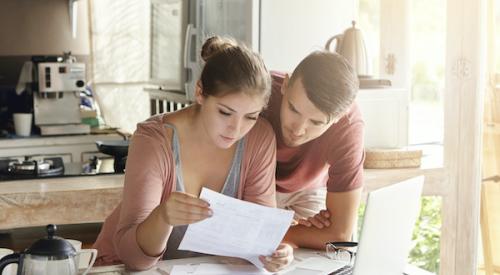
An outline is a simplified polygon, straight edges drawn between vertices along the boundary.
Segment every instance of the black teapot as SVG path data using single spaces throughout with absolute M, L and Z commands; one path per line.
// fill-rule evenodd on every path
M 14 253 L 6 256 L 0 259 L 0 275 L 5 267 L 10 264 L 18 264 L 17 275 L 58 275 L 60 274 L 71 275 L 79 273 L 76 259 L 77 253 L 72 245 L 64 239 L 55 236 L 55 232 L 57 227 L 51 224 L 46 227 L 48 236 L 35 242 L 32 246 L 21 253 Z

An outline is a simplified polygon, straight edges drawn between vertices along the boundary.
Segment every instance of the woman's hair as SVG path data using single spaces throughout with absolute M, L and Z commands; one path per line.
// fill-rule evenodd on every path
M 297 80 L 301 81 L 308 98 L 319 110 L 328 115 L 330 119 L 340 116 L 349 109 L 355 98 L 357 93 L 359 84 L 357 74 L 346 59 L 339 54 L 326 51 L 315 51 L 302 60 L 292 74 L 289 81 L 291 86 Z
M 237 43 L 234 39 L 224 37 L 214 36 L 207 39 L 202 47 L 201 56 L 205 63 L 200 78 L 203 95 L 218 96 L 223 96 L 230 93 L 243 92 L 249 95 L 255 95 L 262 96 L 267 104 L 271 91 L 271 77 L 260 56 L 244 46 Z

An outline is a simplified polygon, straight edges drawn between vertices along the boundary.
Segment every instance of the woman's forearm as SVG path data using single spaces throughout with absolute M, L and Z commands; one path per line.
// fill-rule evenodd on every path
M 138 227 L 136 232 L 138 244 L 145 254 L 153 257 L 158 256 L 164 251 L 169 237 L 172 230 L 172 226 L 167 224 L 162 216 L 161 209 L 163 207 L 161 203 L 160 205 L 153 210 L 150 214 Z

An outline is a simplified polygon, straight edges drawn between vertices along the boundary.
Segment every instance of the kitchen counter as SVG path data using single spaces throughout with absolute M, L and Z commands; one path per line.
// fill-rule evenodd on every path
M 0 230 L 16 228 L 46 225 L 47 223 L 68 224 L 102 222 L 120 202 L 121 198 L 124 179 L 124 174 L 113 174 L 111 175 L 103 175 L 42 179 L 8 181 L 0 182 Z M 365 193 L 378 188 L 395 183 L 402 180 L 421 175 L 425 175 L 424 195 L 433 195 L 442 194 L 446 187 L 446 176 L 443 168 L 418 168 L 414 169 L 365 169 Z
M 105 218 L 118 204 L 121 198 L 124 174 L 112 174 L 110 175 L 100 175 L 54 178 L 45 178 L 30 180 L 0 181 L 0 226 L 0 230 L 45 225 L 49 223 L 60 224 L 69 224 L 102 222 Z

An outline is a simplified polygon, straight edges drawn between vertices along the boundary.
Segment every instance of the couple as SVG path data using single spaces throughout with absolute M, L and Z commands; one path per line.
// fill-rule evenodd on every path
M 326 242 L 349 240 L 353 231 L 361 191 L 364 155 L 362 146 L 363 124 L 359 110 L 353 102 L 358 88 L 357 76 L 345 59 L 336 54 L 327 52 L 313 52 L 300 63 L 291 76 L 268 72 L 259 55 L 227 38 L 211 37 L 203 44 L 201 55 L 205 63 L 195 91 L 195 104 L 177 112 L 155 116 L 139 124 L 129 147 L 122 201 L 106 220 L 94 246 L 99 250 L 98 265 L 124 263 L 129 269 L 142 270 L 149 268 L 159 260 L 196 256 L 194 252 L 182 251 L 177 249 L 188 225 L 210 217 L 212 213 L 209 204 L 198 197 L 202 188 L 206 187 L 225 195 L 266 206 L 287 208 L 295 211 L 298 224 L 290 228 L 281 244 L 273 254 L 259 257 L 266 269 L 273 272 L 283 268 L 293 261 L 293 246 L 323 249 Z

